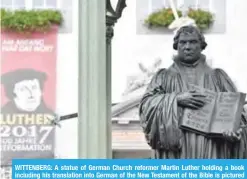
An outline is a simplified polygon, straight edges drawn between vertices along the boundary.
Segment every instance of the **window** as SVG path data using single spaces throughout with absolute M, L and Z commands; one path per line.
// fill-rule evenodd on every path
M 214 14 L 215 21 L 214 22 L 213 26 L 210 30 L 210 32 L 216 33 L 220 33 L 225 32 L 226 18 L 226 0 L 173 0 L 174 4 L 177 9 L 183 10 L 183 8 L 203 9 L 209 11 Z M 167 8 L 170 7 L 170 0 L 142 0 L 144 1 L 148 1 L 148 5 L 147 10 L 148 8 L 148 15 L 156 10 L 163 8 Z M 141 0 L 136 0 L 139 1 L 138 4 L 141 4 Z M 137 6 L 137 11 L 139 11 L 138 8 Z M 143 1 L 142 4 L 144 4 Z
M 213 4 L 213 0 L 180 0 L 181 2 L 182 5 L 183 3 L 186 7 L 190 7 L 196 9 L 203 9 L 211 12 L 215 11 L 213 9 L 212 2 Z
M 63 16 L 64 20 L 62 27 L 60 28 L 60 32 L 64 33 L 68 33 L 72 32 L 72 25 L 73 20 L 72 15 L 72 5 L 73 0 L 1 0 L 1 7 L 4 8 L 13 10 L 20 9 L 57 9 L 61 11 Z
M 213 9 L 212 3 L 213 5 L 213 0 L 173 0 L 175 7 L 177 7 L 177 9 L 180 9 L 184 7 L 188 8 L 201 9 L 207 10 L 211 12 L 215 11 Z M 148 0 L 149 2 L 149 12 L 152 13 L 154 11 L 163 7 L 163 8 L 166 7 L 166 8 L 171 7 L 170 4 L 170 0 Z
M 26 0 L 1 0 L 1 6 L 2 8 L 11 9 L 25 9 L 26 4 Z
M 44 8 L 48 8 L 46 9 L 53 8 L 51 9 L 57 8 L 57 0 L 33 0 L 33 8 L 42 8 L 40 9 Z

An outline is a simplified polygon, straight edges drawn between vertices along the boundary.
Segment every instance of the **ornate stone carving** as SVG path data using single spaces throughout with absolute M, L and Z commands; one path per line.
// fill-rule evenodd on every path
M 129 76 L 127 80 L 127 87 L 123 95 L 126 95 L 148 84 L 153 76 L 160 66 L 162 62 L 163 61 L 159 58 L 157 58 L 151 66 L 147 67 L 146 67 L 141 63 L 138 64 L 140 69 L 141 73 L 137 75 Z

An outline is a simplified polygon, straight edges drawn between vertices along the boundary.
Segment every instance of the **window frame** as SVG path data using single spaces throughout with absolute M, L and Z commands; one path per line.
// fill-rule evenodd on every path
M 175 6 L 178 6 L 175 8 L 179 9 L 183 6 L 184 6 L 186 0 L 174 0 L 176 1 Z M 213 13 L 214 12 L 215 12 L 214 8 L 213 7 L 213 0 L 209 0 L 208 2 L 208 6 L 207 10 Z M 150 15 L 153 11 L 153 0 L 148 0 L 148 5 L 149 13 Z M 194 8 L 197 9 L 198 9 L 200 5 L 200 1 L 204 1 L 202 0 L 195 0 L 195 3 Z M 166 4 L 169 4 L 169 0 L 159 0 L 164 2 L 163 3 L 164 7 L 167 7 Z
M 24 6 L 20 7 L 16 7 L 15 2 L 14 4 L 15 0 L 7 0 L 10 2 L 11 1 L 10 5 L 2 5 L 3 2 L 1 0 L 1 9 L 3 7 L 4 8 L 13 10 L 20 9 L 26 9 L 27 0 L 24 0 Z

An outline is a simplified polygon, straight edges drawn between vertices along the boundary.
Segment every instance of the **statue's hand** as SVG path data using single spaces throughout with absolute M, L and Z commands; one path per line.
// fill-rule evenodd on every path
M 205 102 L 205 100 L 204 100 L 206 96 L 207 95 L 193 91 L 189 91 L 191 92 L 186 92 L 180 93 L 177 97 L 177 99 L 178 105 L 185 108 L 198 109 L 204 106 Z
M 242 132 L 242 128 L 241 128 L 235 132 L 229 131 L 227 131 L 223 132 L 223 137 L 224 135 L 225 139 L 231 142 L 235 142 L 240 140 L 241 138 Z

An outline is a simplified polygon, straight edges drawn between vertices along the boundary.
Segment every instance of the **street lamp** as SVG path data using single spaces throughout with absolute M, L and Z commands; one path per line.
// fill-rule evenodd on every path
M 107 87 L 107 94 L 109 101 L 108 106 L 110 106 L 110 110 L 108 112 L 108 116 L 110 116 L 110 119 L 106 122 L 108 122 L 109 136 L 111 136 L 112 132 L 111 126 L 112 122 L 111 120 L 112 114 L 111 105 L 112 107 L 111 92 L 111 70 L 112 72 L 111 65 L 111 59 L 112 53 L 111 46 L 111 42 L 114 35 L 114 28 L 113 28 L 118 19 L 122 16 L 123 9 L 126 7 L 126 0 L 118 0 L 115 10 L 113 8 L 111 4 L 111 0 L 106 0 L 106 60 L 107 66 L 106 64 L 107 71 L 106 69 L 107 73 L 106 80 L 108 84 Z
M 126 6 L 126 0 L 118 0 L 117 5 L 115 11 L 113 8 L 111 4 L 111 0 L 106 0 L 106 38 L 107 44 L 111 44 L 112 37 L 114 36 L 114 31 L 113 27 L 117 21 L 122 15 L 123 10 Z

